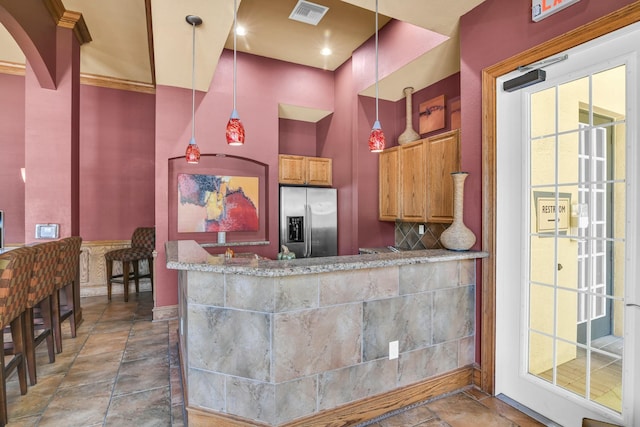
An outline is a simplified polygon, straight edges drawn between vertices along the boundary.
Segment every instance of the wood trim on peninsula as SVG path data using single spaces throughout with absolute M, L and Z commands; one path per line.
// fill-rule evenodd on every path
M 473 378 L 474 366 L 468 366 L 422 382 L 386 393 L 351 403 L 338 408 L 287 423 L 281 427 L 338 427 L 352 425 L 370 420 L 382 415 L 407 406 L 424 401 L 471 386 Z M 268 427 L 269 424 L 259 423 L 255 421 L 213 412 L 189 406 L 188 397 L 185 392 L 184 400 L 188 418 L 188 425 L 192 427 L 202 427 L 214 425 L 220 427 Z

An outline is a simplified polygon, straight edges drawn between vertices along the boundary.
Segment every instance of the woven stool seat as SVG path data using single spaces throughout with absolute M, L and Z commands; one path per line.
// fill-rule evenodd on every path
M 122 261 L 126 262 L 137 261 L 143 259 L 151 258 L 153 255 L 153 251 L 146 248 L 125 248 L 112 251 L 105 254 L 105 259 L 109 261 Z

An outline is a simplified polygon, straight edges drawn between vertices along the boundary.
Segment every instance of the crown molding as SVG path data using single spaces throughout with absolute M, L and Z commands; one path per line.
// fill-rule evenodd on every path
M 81 73 L 80 79 L 80 83 L 86 85 L 102 87 L 123 90 L 152 94 L 155 94 L 156 90 L 153 84 L 109 77 L 89 74 Z
M 72 11 L 65 10 L 63 14 L 58 21 L 57 24 L 59 27 L 71 29 L 73 30 L 74 34 L 81 45 L 88 42 L 92 41 L 91 36 L 85 21 L 81 13 Z
M 109 88 L 114 89 L 145 93 L 150 94 L 155 94 L 156 90 L 153 84 L 109 77 L 81 73 L 80 78 L 80 83 L 85 85 Z M 0 74 L 7 74 L 12 75 L 25 76 L 26 70 L 25 64 L 4 61 L 0 61 Z

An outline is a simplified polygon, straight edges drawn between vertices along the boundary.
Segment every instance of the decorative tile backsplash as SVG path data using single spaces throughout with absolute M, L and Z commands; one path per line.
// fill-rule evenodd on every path
M 402 249 L 414 250 L 429 249 L 441 249 L 444 247 L 440 242 L 441 233 L 451 224 L 429 223 L 424 224 L 418 223 L 411 223 L 396 221 L 395 226 L 395 246 Z M 425 225 L 425 231 L 423 235 L 419 234 L 419 225 Z

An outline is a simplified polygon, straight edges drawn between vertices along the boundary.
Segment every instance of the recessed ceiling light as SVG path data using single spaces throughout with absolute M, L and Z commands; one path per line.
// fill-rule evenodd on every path
M 321 54 L 324 56 L 327 56 L 332 54 L 332 50 L 330 48 L 326 47 L 321 50 Z
M 241 36 L 247 35 L 246 34 L 246 30 L 243 26 L 239 25 L 237 25 L 236 31 L 236 35 Z

